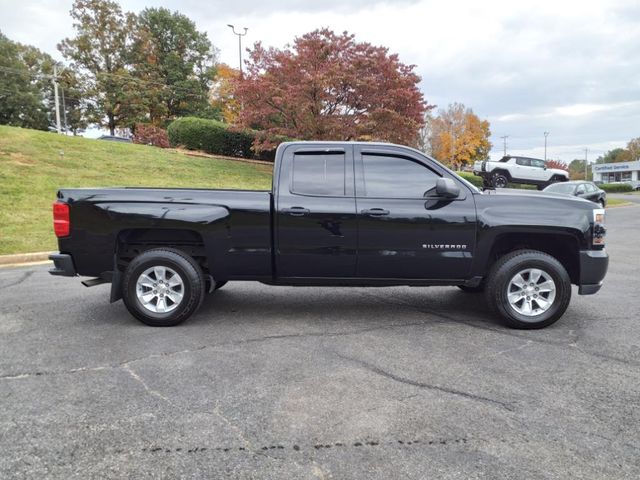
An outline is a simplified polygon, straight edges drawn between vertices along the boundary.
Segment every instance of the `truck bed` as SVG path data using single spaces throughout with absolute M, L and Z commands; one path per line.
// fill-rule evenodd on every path
M 220 279 L 263 276 L 271 277 L 271 219 L 272 195 L 269 191 L 207 189 L 154 188 L 86 188 L 80 189 L 60 189 L 57 199 L 70 205 L 71 233 L 70 237 L 60 239 L 60 252 L 73 251 L 76 271 L 81 275 L 98 276 L 104 272 L 113 270 L 114 249 L 122 238 L 134 239 L 133 243 L 146 241 L 143 234 L 136 238 L 137 232 L 153 230 L 156 234 L 160 232 L 168 245 L 174 245 L 177 240 L 201 249 L 204 255 L 215 264 L 214 268 Z

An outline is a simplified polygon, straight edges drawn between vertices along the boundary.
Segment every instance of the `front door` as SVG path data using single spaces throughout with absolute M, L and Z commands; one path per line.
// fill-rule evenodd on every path
M 359 231 L 357 277 L 363 278 L 414 279 L 465 279 L 469 274 L 474 253 L 476 221 L 475 202 L 469 189 L 460 182 L 460 196 L 455 199 L 435 198 L 435 182 L 443 176 L 453 177 L 445 173 L 428 159 L 408 150 L 407 156 L 389 148 L 357 146 L 355 150 L 356 180 L 356 203 L 359 219 Z
M 351 146 L 337 148 L 316 146 L 310 147 L 294 145 L 285 148 L 280 166 L 275 208 L 276 274 L 278 278 L 306 278 L 353 277 L 355 273 L 357 241 L 357 219 L 354 192 L 353 150 Z

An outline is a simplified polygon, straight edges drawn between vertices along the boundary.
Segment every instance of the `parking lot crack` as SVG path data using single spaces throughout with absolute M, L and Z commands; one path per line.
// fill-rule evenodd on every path
M 357 364 L 369 371 L 376 374 L 400 383 L 423 389 L 431 390 L 462 397 L 471 400 L 499 406 L 510 411 L 514 411 L 513 404 L 463 391 L 446 387 L 421 382 L 403 377 L 387 371 L 377 366 L 359 359 L 343 355 L 334 351 L 333 353 L 340 358 Z
M 172 406 L 174 406 L 173 402 L 168 398 L 156 390 L 149 387 L 142 377 L 135 372 L 128 364 L 122 367 L 126 372 L 130 374 L 130 376 L 143 386 L 144 389 L 151 395 L 161 399 L 162 400 Z
M 18 285 L 22 283 L 31 277 L 35 272 L 35 271 L 31 270 L 33 271 L 28 271 L 23 274 L 18 280 L 2 285 L 0 285 L 0 289 L 3 289 L 11 287 Z

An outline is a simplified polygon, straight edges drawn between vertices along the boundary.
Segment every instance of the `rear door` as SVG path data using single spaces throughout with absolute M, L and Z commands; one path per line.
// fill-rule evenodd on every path
M 546 165 L 543 160 L 531 159 L 532 172 L 533 176 L 531 178 L 545 181 L 550 178 L 550 173 L 546 169 Z
M 436 181 L 445 174 L 431 161 L 410 150 L 405 150 L 394 147 L 356 145 L 355 150 L 356 182 L 356 201 L 359 219 L 359 231 L 357 276 L 363 278 L 410 279 L 465 279 L 469 274 L 475 246 L 476 214 L 474 197 L 465 186 L 459 183 L 461 194 L 457 199 L 434 198 Z
M 300 145 L 292 144 L 285 149 L 279 165 L 278 182 L 275 198 L 275 215 L 276 275 L 280 278 L 310 278 L 353 277 L 355 273 L 357 242 L 357 221 L 354 186 L 353 146 L 349 145 L 344 146 Z
M 600 194 L 599 190 L 594 184 L 590 183 L 585 183 L 586 196 L 584 197 L 591 201 L 596 202 L 599 200 Z

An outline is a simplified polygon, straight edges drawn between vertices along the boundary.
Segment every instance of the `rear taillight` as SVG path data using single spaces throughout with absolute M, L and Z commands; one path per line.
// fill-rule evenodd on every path
M 604 246 L 605 244 L 606 229 L 605 224 L 605 209 L 593 209 L 594 214 L 593 237 L 592 241 L 594 246 Z
M 70 224 L 69 205 L 65 203 L 61 202 L 54 202 L 53 207 L 54 231 L 57 237 L 65 237 L 69 235 L 70 231 Z

